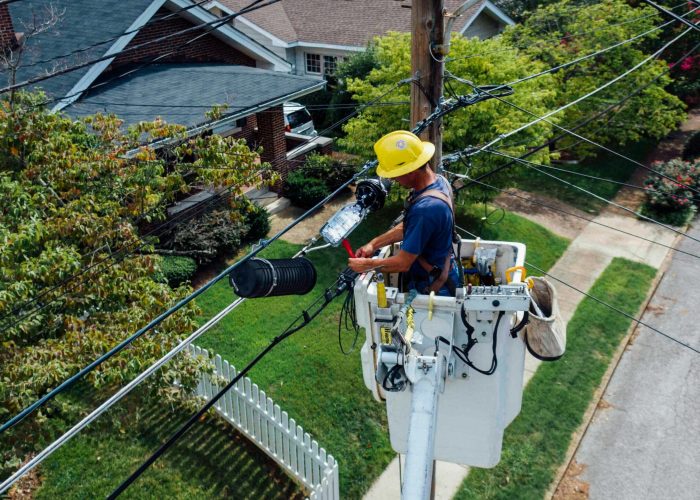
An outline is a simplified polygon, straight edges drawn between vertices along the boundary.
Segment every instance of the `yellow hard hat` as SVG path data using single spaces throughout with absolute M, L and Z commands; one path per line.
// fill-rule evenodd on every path
M 373 146 L 379 162 L 377 173 L 380 177 L 392 178 L 404 175 L 418 169 L 427 163 L 434 155 L 435 147 L 432 143 L 423 141 L 414 134 L 408 131 L 399 130 L 389 133 L 378 140 Z

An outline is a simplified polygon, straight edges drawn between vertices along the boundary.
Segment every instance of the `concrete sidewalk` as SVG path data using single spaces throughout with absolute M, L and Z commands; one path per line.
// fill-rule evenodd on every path
M 581 293 L 556 281 L 554 277 L 583 291 L 588 291 L 595 281 L 615 257 L 622 257 L 659 268 L 669 250 L 661 246 L 608 229 L 591 222 L 586 224 L 556 264 L 550 269 L 551 281 L 557 289 L 562 316 L 567 322 L 571 319 L 578 305 L 584 297 Z M 675 234 L 658 226 L 626 216 L 605 211 L 593 220 L 670 246 L 675 238 Z M 436 499 L 449 499 L 453 497 L 468 474 L 470 468 L 438 461 L 436 472 Z M 400 497 L 399 474 L 399 461 L 396 457 L 372 486 L 364 498 L 368 500 L 381 500 Z M 524 385 L 531 379 L 541 362 L 526 353 Z M 529 213 L 518 213 L 527 218 Z
M 640 325 L 616 368 L 575 455 L 566 482 L 575 482 L 579 489 L 588 490 L 590 500 L 614 498 L 621 500 L 672 498 L 680 500 L 700 498 L 700 375 L 700 362 L 697 354 Z M 666 271 L 642 318 L 644 322 L 697 348 L 700 344 L 700 329 L 696 313 L 700 304 L 697 293 L 697 277 L 700 273 L 700 259 L 674 252 Z M 684 238 L 679 241 L 679 248 L 694 253 L 700 253 L 700 244 Z M 693 237 L 700 238 L 700 224 L 688 231 Z

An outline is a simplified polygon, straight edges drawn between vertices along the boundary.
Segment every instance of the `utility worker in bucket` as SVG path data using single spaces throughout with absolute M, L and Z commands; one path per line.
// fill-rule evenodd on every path
M 420 293 L 429 293 L 433 291 L 438 295 L 454 295 L 459 278 L 453 253 L 454 215 L 451 187 L 445 178 L 435 174 L 428 164 L 435 151 L 433 143 L 423 141 L 409 131 L 393 131 L 375 142 L 374 148 L 379 164 L 377 170 L 379 176 L 392 179 L 411 191 L 406 201 L 403 222 L 373 239 L 356 251 L 356 258 L 349 258 L 348 265 L 353 271 L 362 272 L 377 268 L 384 272 L 396 272 L 407 273 L 409 289 L 415 288 Z M 373 254 L 382 247 L 401 241 L 401 249 L 397 254 L 388 258 L 372 259 Z

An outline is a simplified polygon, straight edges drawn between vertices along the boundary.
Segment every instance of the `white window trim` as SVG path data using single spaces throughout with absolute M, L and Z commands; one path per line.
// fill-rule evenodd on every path
M 323 55 L 318 53 L 304 52 L 304 68 L 306 74 L 315 75 L 323 75 L 324 64 L 323 63 Z M 309 55 L 318 56 L 319 58 L 319 71 L 317 72 L 309 71 L 308 57 Z

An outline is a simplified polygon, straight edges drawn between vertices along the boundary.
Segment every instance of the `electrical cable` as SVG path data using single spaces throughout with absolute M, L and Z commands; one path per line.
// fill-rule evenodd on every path
M 21 421 L 27 416 L 97 367 L 103 362 L 118 353 L 131 343 L 156 326 L 227 276 L 234 269 L 263 250 L 326 204 L 348 186 L 376 165 L 377 161 L 369 161 L 353 176 L 326 197 L 270 238 L 259 242 L 261 243 L 239 261 L 230 266 L 201 287 L 169 308 L 136 332 L 128 337 L 91 363 L 70 377 L 0 426 L 0 434 Z M 385 97 L 398 87 L 411 81 L 411 79 L 406 79 L 398 82 L 388 90 L 368 103 L 377 102 Z M 335 128 L 360 112 L 363 108 L 359 108 L 323 131 L 324 132 Z
M 525 261 L 525 264 L 530 267 L 541 273 L 545 276 L 551 278 L 576 291 L 613 311 L 622 315 L 640 325 L 644 326 L 674 342 L 700 355 L 700 349 L 694 347 L 680 340 L 653 327 L 641 320 L 598 298 L 550 274 L 529 262 Z M 457 225 L 456 228 L 461 231 L 472 237 L 477 237 L 473 233 Z
M 320 132 L 320 136 L 336 128 L 366 108 L 375 104 L 388 95 L 400 86 L 410 82 L 410 78 L 400 81 L 379 96 L 364 104 L 351 113 Z M 47 291 L 40 294 L 36 297 L 19 306 L 13 308 L 14 311 L 40 299 L 48 293 L 50 293 L 81 276 L 88 270 L 113 257 L 112 254 L 101 261 L 67 277 L 58 284 Z M 64 294 L 44 304 L 38 309 L 16 320 L 5 328 L 11 328 L 17 325 L 21 321 L 49 305 L 66 294 Z M 286 154 L 270 160 L 270 163 L 273 164 L 286 158 Z M 298 147 L 303 146 L 316 139 L 316 137 L 311 137 L 302 143 Z M 2 321 L 14 313 L 8 313 L 0 319 Z M 142 248 L 148 244 L 144 243 L 137 248 Z M 172 219 L 163 224 L 172 224 Z M 0 426 L 0 434 L 5 428 Z M 228 188 L 229 192 L 234 186 Z M 152 235 L 147 233 L 144 237 Z
M 446 59 L 445 63 L 478 57 L 515 50 L 523 50 L 535 47 L 546 47 L 555 45 L 559 46 L 562 41 L 595 33 L 607 31 L 612 28 L 629 24 L 655 16 L 656 13 L 639 16 L 629 20 L 616 23 L 608 24 L 602 27 L 590 30 L 569 34 L 563 36 L 559 35 L 552 36 L 550 41 L 543 40 L 529 45 L 511 47 L 465 56 Z M 674 10 L 687 5 L 685 1 L 669 9 Z M 546 32 L 541 35 L 553 34 L 551 32 Z
M 338 340 L 339 348 L 342 354 L 347 356 L 354 352 L 360 332 L 360 327 L 357 320 L 354 294 L 351 292 L 347 294 L 340 311 L 338 326 Z M 344 325 L 345 330 L 353 333 L 354 335 L 350 348 L 346 350 L 343 344 L 342 337 L 342 329 Z
M 517 158 L 495 150 L 487 149 L 486 152 L 516 161 L 538 172 L 556 180 L 561 183 L 574 188 L 605 203 L 630 213 L 642 219 L 653 223 L 684 237 L 700 243 L 700 239 L 694 237 L 682 231 L 628 208 L 611 200 L 609 200 L 586 189 L 540 169 L 541 164 L 522 159 Z
M 541 206 L 560 213 L 618 232 L 668 249 L 680 253 L 696 258 L 700 258 L 700 254 L 695 254 L 660 242 L 656 240 L 651 239 L 599 222 L 592 218 L 588 218 L 546 203 L 520 195 L 509 190 L 501 188 L 479 181 L 470 178 L 461 174 L 445 170 L 444 172 L 452 176 L 459 178 L 464 178 L 477 184 L 488 188 L 525 201 L 531 204 Z
M 590 179 L 598 181 L 630 188 L 648 193 L 652 193 L 671 198 L 695 202 L 700 201 L 700 198 L 692 196 L 688 197 L 667 193 L 643 186 L 592 175 L 581 172 L 555 167 L 551 165 L 547 165 L 541 164 L 543 168 Z
M 123 37 L 138 32 L 143 29 L 156 23 L 164 21 L 183 13 L 210 2 L 212 0 L 199 0 L 198 2 L 194 2 L 190 5 L 177 9 L 162 17 L 152 17 L 146 22 L 140 26 L 120 33 L 107 39 L 74 50 L 64 54 L 22 65 L 22 68 L 26 68 L 44 64 L 63 59 L 75 55 L 80 54 L 114 41 L 118 40 Z
M 616 102 L 569 127 L 568 130 L 573 131 L 577 130 L 587 125 L 597 119 L 623 106 L 631 99 L 655 83 L 693 53 L 700 48 L 700 43 L 698 43 L 682 56 L 651 80 L 632 91 Z M 514 161 L 509 161 L 479 176 L 460 186 L 455 188 L 455 194 L 477 181 L 482 180 L 498 173 L 518 163 Z M 519 157 L 523 159 L 533 155 L 539 151 L 549 147 L 564 138 L 570 135 L 567 133 L 563 133 L 537 146 L 532 148 L 526 153 Z M 466 148 L 470 152 L 472 148 Z
M 695 30 L 700 31 L 700 27 L 684 18 L 674 13 L 650 0 L 642 0 L 646 3 L 663 14 L 671 17 L 678 21 L 682 22 L 691 28 Z
M 122 493 L 176 442 L 214 406 L 218 400 L 222 397 L 263 358 L 276 346 L 287 338 L 307 325 L 321 313 L 337 296 L 351 289 L 356 273 L 350 273 L 346 270 L 342 273 L 340 278 L 332 285 L 306 309 L 280 334 L 271 340 L 269 344 L 244 367 L 215 395 L 198 411 L 194 414 L 164 443 L 108 496 L 108 500 L 116 498 Z M 313 312 L 309 313 L 312 308 L 316 308 Z
M 542 116 L 507 133 L 501 135 L 479 148 L 476 152 L 480 152 L 492 147 L 499 142 L 528 128 L 536 124 L 545 120 L 551 116 L 567 109 L 587 99 L 624 78 L 645 64 L 659 56 L 662 52 L 675 43 L 692 30 L 688 28 L 663 46 L 655 52 L 638 63 L 634 66 L 602 85 L 584 95 L 579 97 L 556 109 L 549 112 Z M 637 162 L 622 155 L 622 157 L 631 161 L 636 164 Z
M 214 316 L 170 351 L 142 372 L 71 428 L 35 455 L 4 481 L 0 485 L 0 495 L 27 473 L 45 460 L 84 428 L 103 414 L 164 365 L 198 338 L 217 324 L 233 310 L 247 299 L 238 298 Z
M 100 62 L 110 60 L 124 54 L 135 52 L 146 46 L 162 42 L 174 37 L 182 35 L 205 28 L 208 26 L 215 26 L 214 30 L 239 16 L 278 2 L 282 0 L 269 0 L 261 5 L 257 5 L 264 0 L 255 0 L 239 11 L 210 21 L 181 30 L 176 31 L 136 45 L 125 48 L 119 51 L 51 72 L 0 88 L 0 95 L 11 91 L 16 90 L 59 76 L 90 66 Z M 68 99 L 73 96 L 63 96 L 60 100 Z M 78 94 L 85 92 L 85 90 L 78 92 Z

